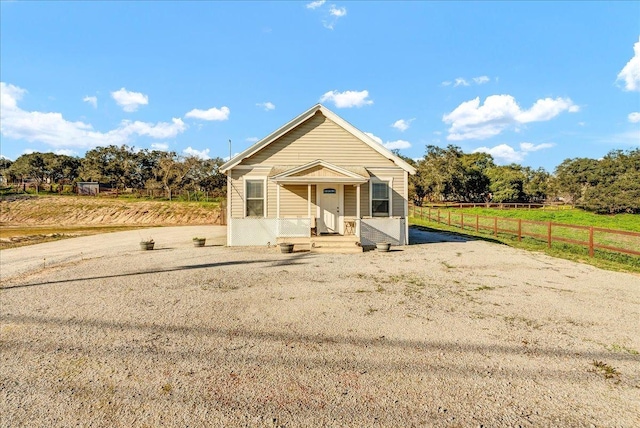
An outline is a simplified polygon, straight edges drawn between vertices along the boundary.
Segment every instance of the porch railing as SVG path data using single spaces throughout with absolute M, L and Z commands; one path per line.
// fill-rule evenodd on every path
M 259 246 L 276 243 L 277 238 L 310 237 L 311 229 L 311 218 L 248 218 L 238 219 L 230 218 L 228 221 L 228 231 L 229 235 L 228 244 L 232 246 Z

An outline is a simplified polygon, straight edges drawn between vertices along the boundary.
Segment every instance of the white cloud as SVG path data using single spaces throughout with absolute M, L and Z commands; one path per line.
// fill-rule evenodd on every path
M 144 94 L 137 92 L 127 91 L 124 87 L 117 91 L 111 92 L 111 95 L 118 105 L 122 107 L 125 112 L 135 112 L 142 105 L 148 105 L 148 96 Z
M 130 135 L 135 134 L 142 136 L 148 136 L 152 138 L 161 139 L 173 138 L 178 134 L 182 132 L 187 128 L 184 122 L 179 118 L 173 118 L 171 123 L 165 122 L 159 122 L 155 124 L 137 121 L 134 122 L 126 121 L 121 122 L 122 129 L 125 133 Z
M 342 7 L 338 8 L 334 5 L 331 5 L 329 11 L 330 15 L 339 18 L 347 15 L 347 11 L 345 7 Z
M 337 108 L 343 108 L 360 107 L 373 104 L 373 100 L 367 99 L 369 95 L 367 89 L 362 91 L 343 91 L 345 92 L 330 91 L 326 93 L 320 98 L 320 102 L 332 101 Z
M 383 144 L 383 140 L 372 133 L 366 132 L 364 133 L 378 143 L 382 145 Z
M 406 131 L 410 126 L 411 122 L 415 120 L 415 118 L 411 118 L 413 119 L 403 120 L 405 119 L 400 119 L 393 123 L 391 126 L 401 131 L 402 132 Z
M 529 110 L 522 110 L 511 95 L 494 95 L 486 98 L 484 105 L 480 105 L 479 97 L 462 103 L 450 113 L 443 116 L 443 122 L 451 125 L 447 139 L 454 141 L 470 139 L 485 139 L 499 134 L 508 127 L 526 123 L 550 120 L 564 111 L 573 112 L 579 111 L 579 107 L 568 98 L 558 98 L 554 99 L 548 98 L 538 100 Z
M 481 85 L 489 82 L 490 78 L 484 74 L 483 76 L 473 77 L 471 80 L 461 77 L 456 78 L 452 81 L 447 80 L 442 82 L 440 86 L 449 86 L 453 85 L 453 87 L 464 86 L 470 86 L 472 82 L 477 85 Z M 497 82 L 497 77 L 496 80 Z
M 207 110 L 194 109 L 185 114 L 185 117 L 199 119 L 209 121 L 223 121 L 228 120 L 230 112 L 230 108 L 224 106 L 219 109 L 214 107 Z
M 482 152 L 490 154 L 494 159 L 497 163 L 501 164 L 510 163 L 516 163 L 520 162 L 524 159 L 525 155 L 523 152 L 519 152 L 515 150 L 510 146 L 506 144 L 501 144 L 492 148 L 486 147 L 480 147 L 474 150 L 473 153 Z
M 273 103 L 269 102 L 266 102 L 262 103 L 257 103 L 256 106 L 261 107 L 266 111 L 274 110 L 275 109 L 275 105 Z
M 95 131 L 92 125 L 79 121 L 74 122 L 66 120 L 60 113 L 50 112 L 28 111 L 22 109 L 17 105 L 27 91 L 16 86 L 0 81 L 0 132 L 3 137 L 31 142 L 40 142 L 56 148 L 90 148 L 100 146 L 128 144 L 134 136 L 146 136 L 159 139 L 172 138 L 185 131 L 187 127 L 181 119 L 175 117 L 171 123 L 165 122 L 151 123 L 136 121 L 122 121 L 117 128 L 106 132 Z
M 407 141 L 403 140 L 388 141 L 384 144 L 382 139 L 372 133 L 366 132 L 364 133 L 379 144 L 383 145 L 386 148 L 390 150 L 411 148 L 411 143 Z
M 570 99 L 556 98 L 557 99 L 545 98 L 536 101 L 533 106 L 529 110 L 521 112 L 515 119 L 520 123 L 525 123 L 543 121 L 547 121 L 560 114 L 561 112 L 566 111 L 574 113 L 579 111 L 579 106 L 575 105 Z
M 188 156 L 192 156 L 203 160 L 207 160 L 210 159 L 209 153 L 211 149 L 198 150 L 194 149 L 190 146 L 183 150 L 183 154 L 187 155 Z
M 244 140 L 248 142 L 254 143 L 260 140 L 259 139 L 258 137 L 249 137 Z
M 624 81 L 624 89 L 628 91 L 640 91 L 640 36 L 638 42 L 634 44 L 634 55 L 628 62 L 620 72 L 617 77 L 617 81 Z
M 394 141 L 390 141 L 384 144 L 383 143 L 384 147 L 390 150 L 401 149 L 406 149 L 411 147 L 411 143 L 407 141 L 403 140 L 396 140 Z
M 629 114 L 628 117 L 629 122 L 633 123 L 637 123 L 640 122 L 640 112 L 633 112 Z
M 168 151 L 169 147 L 169 144 L 167 143 L 152 143 L 149 147 L 153 150 L 164 151 Z
M 347 9 L 344 7 L 336 7 L 336 5 L 331 5 L 329 10 L 329 14 L 328 19 L 324 19 L 322 22 L 324 27 L 328 29 L 333 30 L 338 20 L 343 17 L 347 15 Z
M 535 145 L 531 143 L 525 142 L 521 143 L 520 144 L 520 149 L 524 152 L 533 152 L 545 149 L 554 147 L 556 145 L 552 143 L 543 143 Z
M 315 9 L 323 5 L 326 1 L 327 0 L 316 0 L 318 1 L 313 1 L 307 4 L 306 3 L 306 8 L 309 9 Z
M 53 152 L 57 155 L 62 155 L 74 157 L 74 156 L 78 156 L 78 153 L 75 151 L 71 149 L 59 149 Z
M 95 96 L 85 96 L 83 99 L 83 101 L 88 103 L 94 107 L 95 108 L 97 108 L 97 97 Z
M 488 147 L 480 147 L 474 150 L 473 153 L 482 152 L 491 154 L 495 161 L 499 164 L 519 163 L 524 160 L 528 153 L 550 148 L 556 145 L 552 143 L 531 144 L 533 143 L 524 142 L 520 144 L 520 151 L 516 150 L 507 144 L 501 144 L 490 148 Z

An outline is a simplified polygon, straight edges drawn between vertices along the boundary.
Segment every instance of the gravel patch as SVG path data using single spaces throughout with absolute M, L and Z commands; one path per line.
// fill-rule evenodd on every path
M 614 272 L 491 243 L 455 238 L 440 234 L 412 231 L 412 240 L 421 243 L 389 251 L 341 255 L 304 253 L 282 254 L 275 248 L 224 248 L 224 227 L 196 227 L 143 230 L 157 241 L 156 251 L 139 251 L 137 230 L 74 239 L 0 251 L 2 276 L 0 298 L 0 426 L 524 426 L 640 426 L 640 276 Z M 196 235 L 209 237 L 205 248 L 193 248 L 191 238 Z M 41 265 L 45 253 L 49 263 Z

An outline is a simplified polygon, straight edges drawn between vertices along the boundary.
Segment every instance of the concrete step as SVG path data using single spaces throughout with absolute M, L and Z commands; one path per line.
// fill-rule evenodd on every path
M 345 254 L 358 253 L 362 253 L 362 248 L 358 246 L 354 245 L 353 247 L 311 247 L 311 253 L 324 253 Z

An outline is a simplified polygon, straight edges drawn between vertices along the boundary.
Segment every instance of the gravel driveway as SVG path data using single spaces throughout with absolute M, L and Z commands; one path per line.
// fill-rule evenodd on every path
M 223 227 L 199 226 L 142 230 L 156 239 L 157 251 L 138 251 L 139 231 L 129 231 L 67 240 L 0 251 L 1 280 L 0 305 L 0 426 L 454 426 L 640 426 L 640 276 L 609 271 L 491 243 L 415 231 L 410 236 L 416 244 L 387 253 L 372 252 L 342 255 L 299 253 L 281 254 L 275 248 L 225 248 Z M 194 248 L 189 240 L 198 234 L 208 237 L 206 248 Z

